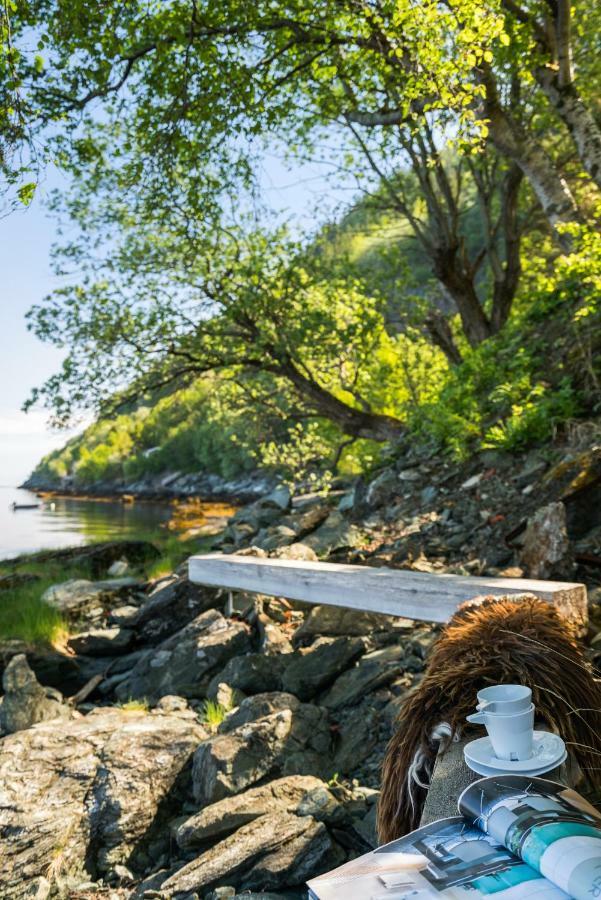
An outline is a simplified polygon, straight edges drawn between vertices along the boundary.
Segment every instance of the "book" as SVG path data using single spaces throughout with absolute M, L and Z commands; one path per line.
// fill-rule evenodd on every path
M 545 779 L 516 775 L 499 775 L 478 780 L 465 789 L 458 800 L 459 815 L 434 822 L 307 882 L 311 900 L 432 900 L 436 898 L 473 898 L 494 896 L 494 900 L 562 900 L 568 896 L 579 900 L 601 900 L 601 814 L 574 790 Z

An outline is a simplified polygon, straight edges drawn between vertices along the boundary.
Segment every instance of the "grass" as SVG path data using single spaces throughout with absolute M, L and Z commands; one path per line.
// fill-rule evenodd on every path
M 203 704 L 203 714 L 202 723 L 206 725 L 211 731 L 215 731 L 224 720 L 227 714 L 233 709 L 233 705 L 226 706 L 226 705 L 209 700 L 205 700 Z
M 150 707 L 147 699 L 143 698 L 135 699 L 131 698 L 116 705 L 123 711 L 128 712 L 148 712 Z
M 41 561 L 32 554 L 22 556 L 9 565 L 0 563 L 0 576 L 15 573 L 27 573 L 39 576 L 38 580 L 0 592 L 0 640 L 20 639 L 31 645 L 51 646 L 61 650 L 69 635 L 69 626 L 65 618 L 55 609 L 41 599 L 46 589 L 52 585 L 73 579 L 93 579 L 88 567 L 58 563 L 51 560 Z M 176 534 L 152 532 L 136 535 L 136 539 L 152 541 L 159 549 L 162 556 L 145 566 L 131 573 L 142 578 L 152 580 L 172 572 L 192 554 L 209 550 L 215 537 L 193 539 L 182 541 Z

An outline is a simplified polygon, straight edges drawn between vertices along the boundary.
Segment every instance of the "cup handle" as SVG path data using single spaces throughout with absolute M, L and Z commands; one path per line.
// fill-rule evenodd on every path
M 468 722 L 476 724 L 485 724 L 484 713 L 481 711 L 474 713 L 467 716 L 466 719 Z

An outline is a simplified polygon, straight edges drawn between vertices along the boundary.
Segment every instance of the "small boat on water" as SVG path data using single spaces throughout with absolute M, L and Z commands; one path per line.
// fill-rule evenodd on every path
M 37 503 L 29 504 L 18 504 L 17 502 L 13 502 L 9 507 L 14 511 L 20 510 L 35 509 L 40 508 L 41 504 Z

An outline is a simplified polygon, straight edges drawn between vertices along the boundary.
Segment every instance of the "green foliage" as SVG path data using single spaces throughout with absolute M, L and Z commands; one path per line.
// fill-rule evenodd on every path
M 116 705 L 125 712 L 143 712 L 145 713 L 149 711 L 150 707 L 148 700 L 144 698 L 133 699 L 135 698 L 130 698 L 117 704 Z
M 219 726 L 224 720 L 227 714 L 233 709 L 232 705 L 228 706 L 208 699 L 203 702 L 202 711 L 202 722 L 212 731 L 216 731 Z

